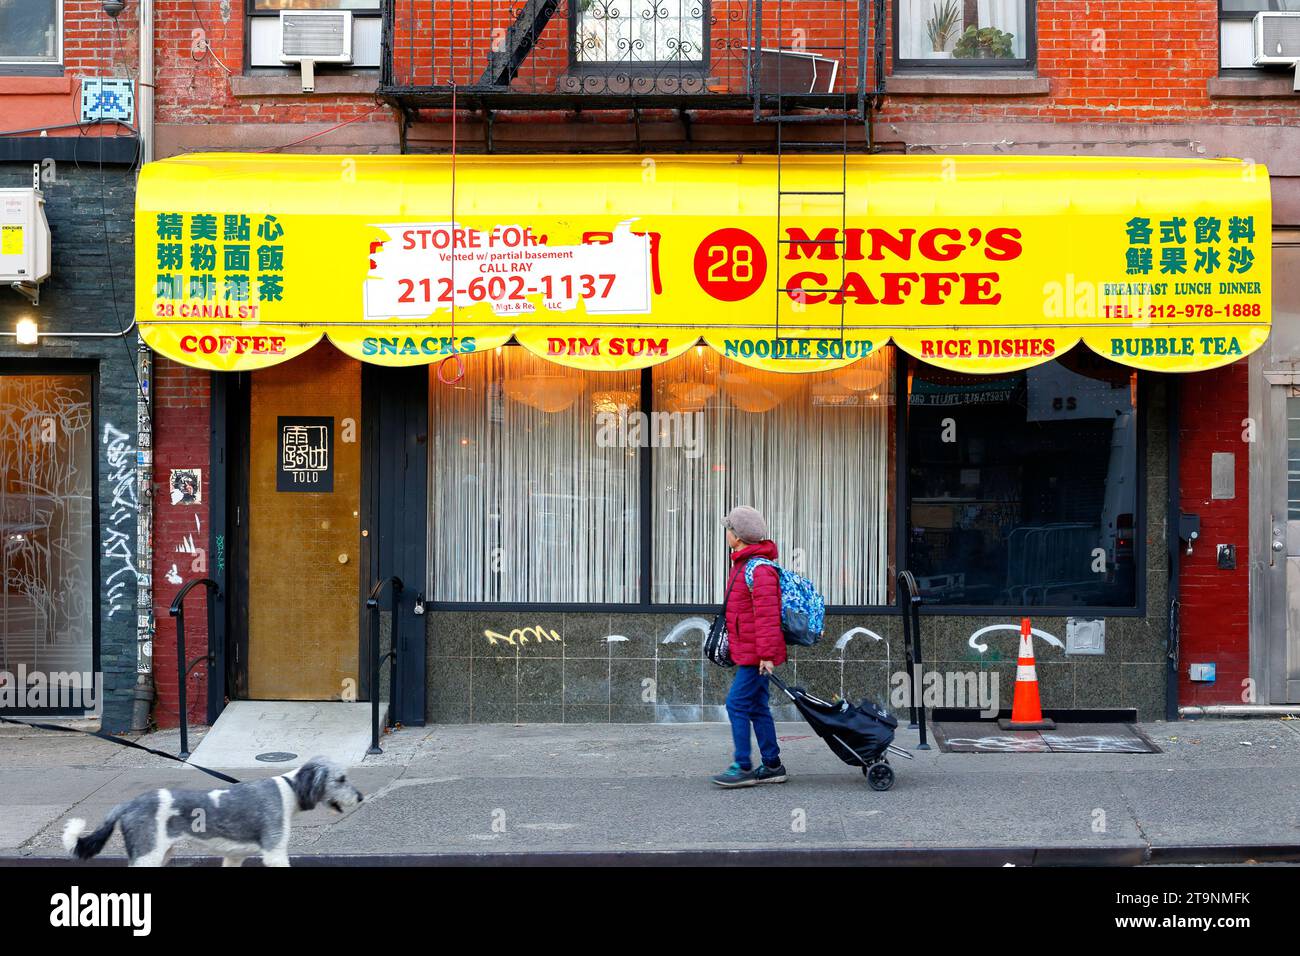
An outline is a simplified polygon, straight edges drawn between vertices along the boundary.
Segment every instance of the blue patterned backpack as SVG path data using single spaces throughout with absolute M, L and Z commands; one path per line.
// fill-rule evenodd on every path
M 760 565 L 769 565 L 777 569 L 781 590 L 781 627 L 786 643 L 804 646 L 812 646 L 821 638 L 824 627 L 825 599 L 808 579 L 768 559 L 762 558 L 752 558 L 746 563 L 745 574 L 746 582 L 752 592 L 754 569 Z

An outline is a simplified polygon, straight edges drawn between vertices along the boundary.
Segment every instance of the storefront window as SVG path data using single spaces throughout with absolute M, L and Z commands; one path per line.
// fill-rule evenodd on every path
M 699 348 L 653 370 L 655 411 L 672 415 L 660 428 L 665 438 L 677 429 L 691 440 L 667 441 L 654 451 L 653 552 L 652 592 L 655 603 L 704 604 L 715 602 L 725 581 L 727 558 L 719 519 L 735 504 L 751 504 L 765 515 L 784 564 L 809 576 L 831 605 L 878 605 L 887 603 L 891 533 L 889 484 L 894 401 L 891 353 L 887 350 L 842 370 L 812 374 L 763 372 L 726 359 L 711 350 Z
M 92 482 L 94 453 L 90 377 L 83 375 L 0 375 L 0 563 L 3 573 L 3 589 L 0 593 L 0 672 L 17 676 L 21 664 L 28 674 L 83 674 L 93 671 L 93 615 L 94 603 Z
M 499 602 L 634 603 L 639 599 L 640 520 L 639 449 L 602 442 L 595 416 L 603 410 L 640 407 L 640 372 L 589 373 L 555 365 L 514 346 L 467 359 L 463 380 L 446 386 L 434 374 L 430 381 L 430 504 L 432 517 L 430 567 L 435 601 Z
M 773 373 L 748 368 L 702 346 L 648 371 L 594 373 L 554 365 L 514 346 L 467 359 L 465 377 L 452 385 L 431 381 L 430 562 L 434 600 L 471 603 L 715 604 L 726 577 L 727 557 L 721 518 L 735 504 L 751 504 L 764 513 L 784 564 L 809 576 L 834 606 L 872 606 L 888 603 L 894 524 L 892 499 L 894 399 L 892 351 L 887 350 L 842 370 L 817 373 Z M 643 588 L 642 541 L 650 551 L 649 583 Z M 650 389 L 652 405 L 642 409 L 642 389 Z M 640 499 L 643 479 L 651 490 L 647 502 Z
M 1079 350 L 1065 358 L 1010 375 L 970 376 L 916 364 L 909 382 L 909 561 L 927 602 L 951 605 L 1134 607 L 1136 602 L 1139 468 L 1135 373 Z

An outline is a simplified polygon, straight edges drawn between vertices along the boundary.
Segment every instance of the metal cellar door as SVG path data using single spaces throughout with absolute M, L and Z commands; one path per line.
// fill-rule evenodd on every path
M 358 675 L 360 558 L 359 552 L 361 367 L 324 342 L 305 355 L 251 374 L 250 459 L 248 498 L 248 686 L 251 699 L 335 700 L 355 692 Z

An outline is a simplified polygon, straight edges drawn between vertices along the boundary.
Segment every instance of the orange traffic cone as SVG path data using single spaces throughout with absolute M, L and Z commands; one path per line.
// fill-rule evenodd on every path
M 1032 639 L 1030 618 L 1023 618 L 1021 624 L 1017 674 L 1011 719 L 998 719 L 999 726 L 1005 730 L 1053 730 L 1056 726 L 1053 720 L 1043 718 L 1041 708 Z

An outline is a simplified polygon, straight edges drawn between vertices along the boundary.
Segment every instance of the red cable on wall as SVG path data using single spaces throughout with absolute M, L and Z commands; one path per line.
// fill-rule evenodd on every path
M 455 215 L 457 139 L 457 88 L 453 79 L 452 85 L 451 152 L 450 170 L 451 174 L 451 210 L 450 223 L 452 238 L 450 245 L 451 251 L 450 279 L 452 292 L 450 330 L 453 349 L 457 349 L 455 323 L 456 318 L 455 283 Z M 437 370 L 438 380 L 447 386 L 460 381 L 465 376 L 465 365 L 458 351 L 438 362 Z M 455 362 L 455 375 L 450 377 L 443 371 L 449 362 Z

